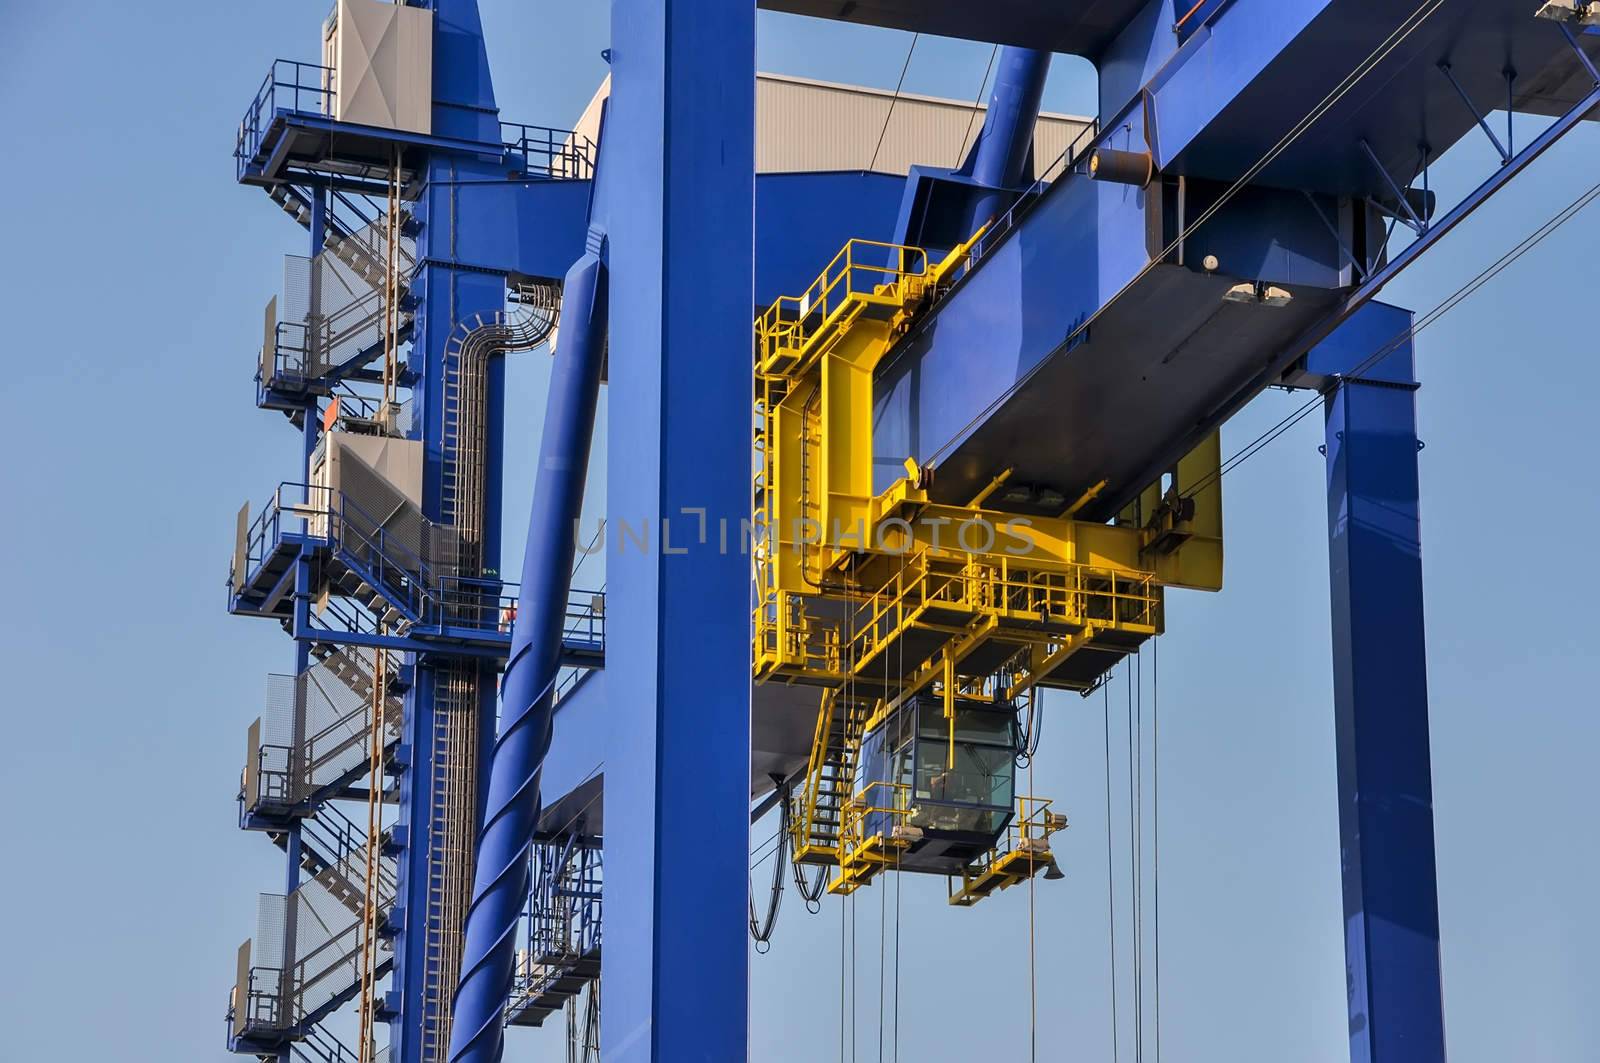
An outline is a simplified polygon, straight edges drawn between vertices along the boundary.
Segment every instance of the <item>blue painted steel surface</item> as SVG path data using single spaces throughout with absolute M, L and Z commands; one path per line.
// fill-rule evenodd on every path
M 858 23 L 918 31 L 929 34 L 1060 52 L 1098 58 L 1125 24 L 1143 8 L 1156 8 L 1171 16 L 1177 0 L 1060 0 L 1048 4 L 1035 0 L 995 0 L 977 5 L 970 0 L 872 0 L 842 3 L 838 0 L 759 0 L 762 8 Z M 1175 15 L 1162 26 L 1170 34 Z
M 1600 108 L 1600 78 L 1594 79 L 1590 91 L 1443 215 L 1431 221 L 1424 233 L 1378 265 L 1346 295 L 1330 313 L 1292 341 L 1277 348 L 1262 370 L 1239 390 L 1231 401 L 1221 404 L 1194 426 L 1193 433 L 1154 455 L 1135 481 L 1149 484 L 1195 440 L 1214 430 L 1260 390 L 1294 376 L 1291 365 L 1334 333 L 1402 271 L 1411 265 L 1583 120 Z
M 756 259 L 756 303 L 764 306 L 781 294 L 801 290 L 814 279 L 818 262 L 825 262 L 848 240 L 855 237 L 888 240 L 893 237 L 895 215 L 905 182 L 897 175 L 852 171 L 761 174 L 756 181 L 756 221 L 759 243 Z M 495 244 L 490 258 L 517 275 L 538 279 L 558 279 L 584 251 L 591 181 L 575 180 L 513 182 L 465 178 L 458 181 L 462 197 L 485 201 L 473 207 L 501 221 L 482 238 Z M 517 219 L 515 228 L 503 224 L 508 216 Z
M 513 625 L 511 657 L 502 689 L 503 714 L 489 775 L 487 802 L 479 841 L 473 900 L 469 912 L 449 1058 L 460 1063 L 499 1061 L 503 1048 L 502 1014 L 512 982 L 516 924 L 529 893 L 528 852 L 538 818 L 540 768 L 550 744 L 552 692 L 558 673 L 579 514 L 598 398 L 605 345 L 608 287 L 600 256 L 590 253 L 573 266 L 567 275 L 563 304 L 563 327 L 548 393 L 522 576 L 525 602 Z
M 607 1059 L 739 1059 L 745 1055 L 749 576 L 739 526 L 748 509 L 748 435 L 750 306 L 802 287 L 847 236 L 890 236 L 897 208 L 918 242 L 995 212 L 981 188 L 1019 186 L 1047 61 L 1043 48 L 1087 54 L 1100 65 L 1103 145 L 1152 154 L 1166 181 L 1143 190 L 1067 175 L 984 241 L 982 262 L 882 371 L 875 433 L 886 480 L 909 454 L 941 465 L 935 491 L 963 500 L 1004 465 L 1075 496 L 1092 468 L 1119 480 L 1085 517 L 1102 516 L 1262 387 L 1281 381 L 1333 388 L 1327 410 L 1336 684 L 1353 1060 L 1386 1063 L 1442 1060 L 1416 500 L 1416 448 L 1409 345 L 1350 381 L 1339 378 L 1398 331 L 1407 315 L 1366 301 L 1598 103 L 1600 39 L 1532 18 L 1530 0 L 1119 0 L 1043 5 L 1026 0 L 872 0 L 842 18 L 1011 44 L 967 175 L 753 174 L 754 26 L 749 0 L 613 0 L 614 90 L 594 215 L 615 235 L 611 421 L 608 515 L 648 539 L 612 557 L 609 670 L 574 693 L 546 797 L 567 816 L 597 799 L 603 755 L 608 868 L 605 1039 Z M 434 134 L 342 128 L 320 113 L 321 67 L 274 68 L 240 131 L 240 180 L 304 177 L 330 131 L 360 160 L 399 143 L 421 178 L 414 342 L 416 433 L 425 445 L 424 514 L 437 520 L 445 501 L 446 340 L 460 321 L 501 307 L 507 274 L 552 279 L 582 248 L 591 183 L 556 169 L 556 137 L 499 123 L 475 1 L 436 0 Z M 551 736 L 547 686 L 556 674 L 581 465 L 573 444 L 593 401 L 587 369 L 553 388 L 543 446 L 569 456 L 564 469 L 541 469 L 500 752 L 478 798 L 490 809 L 457 1015 L 455 1059 L 497 1059 L 514 918 L 526 896 L 524 853 L 538 822 L 537 767 Z M 392 1059 L 417 1063 L 423 1026 L 440 1018 L 422 1003 L 440 929 L 426 923 L 436 694 L 448 659 L 478 659 L 480 738 L 494 732 L 494 639 L 465 636 L 446 648 L 407 637 L 391 645 L 416 652 L 401 749 Z M 1349 214 L 1362 197 L 1393 200 L 1421 164 L 1475 129 L 1509 94 L 1516 110 L 1562 117 L 1392 260 L 1356 260 L 1365 231 Z M 292 619 L 300 666 L 314 637 L 311 578 L 319 543 L 277 528 L 234 611 Z M 1387 40 L 1370 74 L 1199 232 L 1141 276 L 1183 224 L 1268 154 L 1301 115 Z M 485 572 L 497 579 L 503 366 L 489 365 Z M 568 343 L 598 358 L 598 325 L 585 335 L 571 315 L 592 282 L 597 316 L 607 311 L 599 252 L 568 279 Z M 1222 299 L 1238 279 L 1284 285 L 1293 302 L 1274 308 Z M 839 17 L 835 2 L 767 0 L 761 6 Z M 368 171 L 326 179 L 379 194 Z M 319 247 L 325 190 L 317 186 L 312 251 Z M 272 391 L 277 408 L 295 409 L 306 395 Z M 315 404 L 306 405 L 305 446 L 316 441 Z M 292 834 L 287 884 L 299 881 Z M 1283 366 L 1312 347 L 1292 379 Z
M 1366 139 L 1385 168 L 1405 182 L 1421 167 L 1423 145 L 1435 159 L 1477 126 L 1477 119 L 1438 64 L 1448 63 L 1454 77 L 1482 109 L 1504 108 L 1507 99 L 1506 68 L 1517 70 L 1512 99 L 1518 112 L 1557 116 L 1587 93 L 1591 82 L 1556 23 L 1533 17 L 1538 5 L 1511 0 L 1235 0 L 1175 52 L 1171 35 L 1157 36 L 1151 55 L 1163 60 L 1150 79 L 1158 167 L 1169 173 L 1229 180 L 1268 154 L 1303 116 L 1327 100 L 1326 112 L 1262 171 L 1261 183 L 1345 195 L 1385 195 L 1387 186 L 1358 143 Z M 1372 57 L 1370 71 L 1348 92 L 1338 91 L 1362 61 Z M 1600 55 L 1600 38 L 1584 42 L 1589 55 Z
M 424 189 L 413 211 L 421 227 L 417 240 L 418 272 L 411 289 L 417 301 L 411 364 L 421 375 L 414 392 L 414 430 L 423 443 L 422 510 L 427 519 L 441 522 L 444 508 L 447 401 L 445 385 L 450 337 L 460 322 L 481 313 L 487 318 L 505 306 L 505 273 L 488 272 L 503 252 L 492 205 L 458 182 L 464 177 L 482 178 L 494 173 L 492 163 L 444 155 L 428 159 Z M 426 1030 L 441 1022 L 435 995 L 451 992 L 439 982 L 441 925 L 430 925 L 429 889 L 433 863 L 441 858 L 431 847 L 436 789 L 442 785 L 443 766 L 432 755 L 450 659 L 442 654 L 415 657 L 416 679 L 404 702 L 403 740 L 416 754 L 399 779 L 400 820 L 411 843 L 398 855 L 398 905 L 406 919 L 395 941 L 395 970 L 390 995 L 397 1005 L 389 1030 L 397 1063 L 421 1063 Z M 485 660 L 478 665 L 478 734 L 495 729 L 495 664 Z M 436 84 L 435 123 L 446 108 Z M 499 482 L 485 481 L 486 496 L 492 498 L 500 492 Z M 485 569 L 497 570 L 498 558 L 483 554 Z M 475 93 L 478 82 L 468 77 L 463 83 Z M 485 509 L 499 509 L 497 500 Z
M 828 262 L 849 239 L 858 237 L 887 241 L 892 239 L 896 215 L 905 181 L 897 175 L 851 172 L 778 173 L 758 175 L 755 182 L 755 303 L 766 307 L 780 295 L 803 291 L 815 278 L 820 264 Z
M 598 670 L 581 673 L 574 684 L 562 693 L 553 717 L 551 743 L 540 777 L 540 819 L 537 831 L 542 835 L 557 835 L 569 831 L 588 836 L 603 835 L 603 802 L 597 798 L 604 781 L 604 764 L 610 737 L 611 717 L 606 697 L 606 672 Z
M 613 81 L 601 181 L 618 183 L 604 195 L 612 280 L 607 515 L 613 524 L 649 529 L 651 548 L 613 549 L 608 558 L 609 607 L 606 688 L 613 729 L 606 764 L 606 952 L 602 978 L 602 1041 L 608 1061 L 740 1060 L 746 1057 L 748 792 L 750 652 L 750 560 L 739 547 L 739 522 L 749 514 L 753 215 L 755 10 L 750 0 L 613 0 Z M 696 510 L 705 511 L 708 534 L 700 541 Z M 719 524 L 732 528 L 722 549 Z
M 1391 355 L 1381 376 L 1344 379 L 1326 403 L 1326 440 L 1336 727 L 1351 1060 L 1355 1063 L 1441 1063 L 1445 1058 L 1434 847 L 1424 629 L 1414 384 L 1396 380 L 1412 367 L 1408 338 Z M 1355 371 L 1372 353 L 1371 338 L 1408 335 L 1410 313 L 1374 303 L 1318 350 L 1314 359 Z
M 1313 152 L 1305 188 L 1351 197 L 1390 196 L 1388 181 L 1367 160 L 1358 171 L 1327 159 L 1366 156 L 1359 133 L 1369 132 L 1383 162 L 1410 180 L 1399 143 L 1412 152 L 1426 131 L 1436 153 L 1477 126 L 1436 64 L 1444 55 L 1461 54 L 1456 73 L 1470 87 L 1502 75 L 1492 47 L 1516 47 L 1553 91 L 1576 104 L 1504 169 L 1518 168 L 1580 120 L 1595 99 L 1587 66 L 1556 26 L 1493 0 L 1440 0 L 1421 9 L 1432 18 L 1406 21 L 1417 8 L 1344 0 L 1236 0 L 1213 15 L 1121 113 L 1104 121 L 1097 143 L 1123 150 L 1153 152 L 1158 165 L 1188 176 L 1183 189 L 1169 176 L 1147 189 L 1105 185 L 1071 173 L 1004 220 L 982 246 L 980 263 L 878 375 L 880 478 L 892 479 L 906 456 L 942 467 L 933 491 L 943 501 L 966 499 L 1022 451 L 1034 466 L 1015 475 L 1050 483 L 1072 498 L 1105 477 L 1111 486 L 1083 515 L 1106 517 L 1270 380 L 1260 376 L 1261 365 L 1284 365 L 1310 346 L 1296 335 L 1321 321 L 1324 336 L 1418 253 L 1404 250 L 1347 299 L 1340 293 L 1353 281 L 1349 247 L 1370 239 L 1374 216 L 1351 214 L 1356 204 L 1249 186 L 1180 243 L 1178 239 L 1235 180 L 1302 176 L 1292 153 L 1255 173 L 1304 110 L 1283 113 L 1282 100 L 1314 102 L 1342 76 L 1327 55 L 1363 55 L 1338 41 L 1342 16 L 1364 44 L 1396 46 L 1292 150 Z M 1393 79 L 1435 78 L 1458 114 L 1432 116 L 1425 131 L 1411 109 L 1392 106 Z M 1294 298 L 1288 307 L 1222 306 L 1221 295 L 1240 281 L 1281 284 Z M 1505 180 L 1500 174 L 1439 223 L 1450 226 Z M 1101 412 L 1097 418 L 1063 417 L 1062 397 L 1075 395 Z M 1451 16 L 1483 16 L 1451 49 Z M 1193 149 L 1215 146 L 1215 167 L 1194 165 Z M 1152 56 L 1174 46 L 1170 35 L 1156 34 L 1146 42 Z M 1214 274 L 1202 265 L 1208 253 L 1221 260 Z M 1300 59 L 1286 66 L 1279 54 L 1292 48 Z
M 1050 53 L 1026 48 L 1009 47 L 1002 50 L 984 124 L 963 168 L 986 192 L 975 200 L 967 226 L 967 234 L 975 233 L 979 226 L 1002 213 L 1032 178 L 1026 167 L 1033 156 L 1033 137 L 1050 63 Z

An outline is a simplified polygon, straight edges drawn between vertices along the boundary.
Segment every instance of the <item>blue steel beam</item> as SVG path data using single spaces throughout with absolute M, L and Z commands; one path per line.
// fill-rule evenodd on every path
M 745 1059 L 748 1006 L 747 869 L 750 654 L 749 559 L 738 547 L 740 522 L 748 518 L 755 102 L 755 5 L 749 0 L 612 0 L 613 84 L 597 208 L 606 210 L 614 300 L 611 317 L 607 517 L 653 530 L 652 549 L 623 548 L 608 557 L 607 703 L 612 719 L 605 769 L 605 959 L 602 976 L 602 1041 L 608 1062 Z M 710 534 L 696 536 L 702 512 Z
M 896 477 L 901 454 L 941 467 L 940 498 L 969 497 L 1028 443 L 1015 477 L 1050 482 L 1070 498 L 1105 478 L 1111 487 L 1084 515 L 1097 518 L 1112 514 L 1344 319 L 1594 109 L 1598 96 L 1585 54 L 1531 12 L 1477 26 L 1464 37 L 1480 60 L 1496 42 L 1512 45 L 1571 92 L 1570 68 L 1586 80 L 1569 109 L 1424 235 L 1351 290 L 1344 248 L 1372 230 L 1358 198 L 1383 186 L 1351 124 L 1381 123 L 1369 141 L 1382 161 L 1385 142 L 1417 144 L 1416 116 L 1386 94 L 1393 80 L 1431 79 L 1454 111 L 1429 123 L 1433 154 L 1476 125 L 1436 66 L 1450 15 L 1493 10 L 1503 0 L 1440 0 L 1445 5 L 1391 53 L 1293 149 L 1333 151 L 1361 159 L 1359 182 L 1332 165 L 1318 180 L 1348 198 L 1341 233 L 1328 233 L 1328 212 L 1298 192 L 1248 185 L 1196 226 L 1225 184 L 1189 178 L 1182 189 L 1170 176 L 1145 191 L 1068 174 L 1002 224 L 975 268 L 915 332 L 877 380 L 883 476 Z M 1296 0 L 1264 10 L 1260 0 L 1234 0 L 1154 75 L 1129 106 L 1101 129 L 1098 144 L 1153 154 L 1157 163 L 1193 173 L 1194 154 L 1232 152 L 1227 175 L 1293 173 L 1262 164 L 1285 131 L 1283 118 L 1262 119 L 1262 94 L 1304 100 L 1304 80 L 1277 55 L 1292 45 L 1304 68 L 1315 50 L 1337 43 L 1329 19 L 1342 10 L 1361 15 L 1366 37 L 1403 22 L 1404 11 L 1377 14 L 1367 0 Z M 1223 307 L 1220 297 L 1239 280 L 1283 286 L 1294 297 L 1288 307 Z M 1221 269 L 1202 272 L 1204 256 L 1215 253 Z M 1252 133 L 1241 145 L 1232 135 L 1242 122 Z M 1503 92 L 1500 59 L 1489 68 Z M 1316 77 L 1333 80 L 1325 58 Z M 1464 60 L 1456 72 L 1470 85 Z
M 1428 230 L 1401 249 L 1345 295 L 1337 307 L 1295 339 L 1281 348 L 1260 372 L 1240 388 L 1232 400 L 1218 407 L 1198 423 L 1192 432 L 1155 455 L 1133 482 L 1150 483 L 1199 440 L 1236 413 L 1248 400 L 1266 388 L 1283 381 L 1287 369 L 1346 324 L 1388 284 L 1458 226 L 1570 131 L 1600 108 L 1600 77 L 1589 92 L 1442 216 L 1430 222 Z
M 528 850 L 538 820 L 540 769 L 551 740 L 552 692 L 559 669 L 576 534 L 596 410 L 605 344 L 608 286 L 600 256 L 592 251 L 572 267 L 567 276 L 563 302 L 563 332 L 552 371 L 522 572 L 523 603 L 512 628 L 512 654 L 502 688 L 503 717 L 490 768 L 487 803 L 479 839 L 473 898 L 468 917 L 449 1057 L 455 1063 L 494 1063 L 503 1054 L 503 1011 L 512 985 L 516 924 L 529 894 Z
M 445 712 L 474 712 L 479 736 L 495 727 L 497 661 L 472 657 L 472 648 L 459 645 L 412 657 L 416 678 L 403 703 L 403 742 L 414 752 L 399 777 L 399 824 L 408 843 L 398 855 L 398 925 L 388 1005 L 391 1057 L 398 1063 L 417 1063 L 445 1049 L 441 1038 L 454 985 L 446 985 L 444 950 L 460 928 L 446 923 L 461 916 L 449 903 L 435 904 L 431 892 L 443 889 L 445 853 L 435 844 L 444 828 L 433 821 L 447 772 L 470 772 L 473 750 L 451 750 L 447 763 L 435 755 Z M 464 443 L 456 429 L 462 395 L 450 393 L 447 380 L 455 370 L 450 338 L 461 323 L 480 313 L 487 318 L 505 307 L 506 275 L 514 266 L 515 225 L 508 225 L 503 204 L 483 188 L 503 186 L 506 172 L 504 154 L 434 146 L 419 166 L 421 188 L 412 212 L 417 225 L 417 272 L 410 289 L 417 303 L 410 366 L 419 373 L 411 392 L 416 412 L 413 429 L 423 448 L 422 510 L 429 520 L 444 521 L 450 485 L 446 472 L 452 449 Z M 432 133 L 441 140 L 470 144 L 500 144 L 499 119 L 477 0 L 430 0 L 434 12 Z M 454 706 L 455 668 L 468 662 L 478 692 L 475 706 Z M 490 532 L 480 546 L 484 573 L 498 573 L 495 536 Z M 499 512 L 500 482 L 485 478 L 484 514 Z M 498 457 L 485 453 L 486 468 L 498 467 Z M 444 845 L 470 844 L 467 838 L 444 840 Z M 492 382 L 488 401 L 499 401 Z
M 1310 372 L 1338 380 L 1326 403 L 1326 442 L 1336 730 L 1351 1063 L 1443 1063 L 1445 1057 L 1431 781 L 1418 492 L 1418 453 L 1411 343 L 1408 339 L 1377 367 L 1363 367 L 1379 342 L 1410 333 L 1410 312 L 1373 303 L 1308 357 Z
M 981 4 L 959 0 L 760 0 L 760 8 L 947 37 L 1034 48 L 1098 58 L 1121 30 L 1143 10 L 1156 6 L 1170 16 L 1162 28 L 1170 33 L 1176 17 L 1171 10 L 1174 0 L 1060 0 L 1051 4 L 1033 0 L 992 0 Z

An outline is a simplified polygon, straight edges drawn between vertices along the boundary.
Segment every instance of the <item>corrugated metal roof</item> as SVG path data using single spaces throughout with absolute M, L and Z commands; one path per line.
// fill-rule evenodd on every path
M 758 173 L 865 170 L 904 175 L 913 164 L 955 168 L 982 127 L 986 107 L 963 101 L 903 93 L 898 96 L 884 90 L 764 73 L 757 75 L 757 122 L 756 167 Z M 1035 129 L 1035 174 L 1040 175 L 1091 123 L 1089 118 L 1043 113 Z M 609 77 L 593 97 L 574 129 L 592 140 L 597 139 L 601 103 L 609 95 Z

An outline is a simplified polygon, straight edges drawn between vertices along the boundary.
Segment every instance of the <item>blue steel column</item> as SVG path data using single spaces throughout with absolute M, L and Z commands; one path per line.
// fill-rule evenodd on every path
M 1445 1058 L 1431 783 L 1418 494 L 1418 452 L 1410 341 L 1376 367 L 1353 379 L 1342 379 L 1325 404 L 1337 750 L 1351 1055 L 1352 1063 L 1441 1063 Z M 1387 340 L 1409 326 L 1409 313 L 1374 303 L 1311 356 L 1353 368 L 1372 354 L 1374 336 Z
M 303 851 L 301 822 L 297 817 L 288 828 L 285 848 L 286 862 L 285 896 L 292 898 L 300 885 Z M 317 401 L 313 398 L 308 401 L 302 413 L 302 466 L 297 478 L 309 481 L 310 461 L 319 439 L 320 421 Z M 325 243 L 327 192 L 321 188 L 312 188 L 311 213 L 309 224 L 310 254 L 313 258 L 322 252 Z M 308 608 L 312 592 L 312 546 L 303 544 L 295 563 L 295 609 Z M 302 757 L 304 748 L 305 692 L 297 677 L 295 688 L 295 711 L 290 742 L 291 758 Z M 286 904 L 285 940 L 283 954 L 291 957 L 297 955 L 297 905 Z M 310 639 L 296 639 L 295 644 L 295 677 L 302 676 L 310 666 Z M 278 1050 L 279 1063 L 290 1063 L 293 1053 L 292 1045 L 287 1043 Z
M 424 183 L 413 213 L 421 228 L 417 236 L 418 273 L 412 285 L 416 311 L 410 367 L 417 372 L 413 434 L 423 445 L 422 513 L 432 521 L 442 518 L 443 493 L 446 354 L 450 336 L 462 321 L 502 310 L 506 296 L 499 237 L 506 223 L 492 200 L 471 194 L 475 186 L 504 177 L 502 159 L 434 152 L 423 163 Z M 426 984 L 438 974 L 440 927 L 429 927 L 428 900 L 433 794 L 441 768 L 431 753 L 443 673 L 453 663 L 442 654 L 414 658 L 414 681 L 404 701 L 403 740 L 410 754 L 399 778 L 399 818 L 407 845 L 398 857 L 397 885 L 401 918 L 395 940 L 390 1013 L 391 1057 L 398 1063 L 423 1063 L 423 1031 L 441 1018 L 426 1001 Z M 500 143 L 498 114 L 477 0 L 428 0 L 435 14 L 432 133 L 471 142 Z M 479 665 L 479 733 L 493 729 L 495 698 L 492 666 Z M 504 398 L 498 375 L 491 372 L 489 446 L 498 443 L 498 403 Z M 500 479 L 485 477 L 485 518 L 500 513 Z M 484 565 L 498 568 L 497 530 L 485 535 Z M 498 454 L 485 454 L 486 471 L 500 468 Z
M 493 214 L 482 201 L 461 193 L 460 179 L 482 180 L 492 167 L 438 157 L 428 163 L 428 182 L 417 205 L 419 274 L 413 284 L 417 305 L 411 366 L 421 372 L 413 394 L 416 405 L 413 432 L 423 443 L 422 513 L 431 520 L 441 520 L 444 465 L 447 459 L 444 436 L 446 355 L 451 335 L 461 321 L 500 310 L 504 306 L 505 276 L 472 268 L 476 247 L 471 237 L 493 225 Z M 440 961 L 435 937 L 442 928 L 428 926 L 429 861 L 437 858 L 430 845 L 433 816 L 432 796 L 445 766 L 434 762 L 432 746 L 449 658 L 439 654 L 414 658 L 414 681 L 404 700 L 403 736 L 410 753 L 399 780 L 399 821 L 405 828 L 406 847 L 399 855 L 397 884 L 403 923 L 395 940 L 391 1037 L 396 1063 L 421 1063 L 423 1030 L 439 1018 L 426 1002 L 426 987 Z M 493 728 L 495 696 L 492 668 L 480 667 L 479 730 Z M 500 483 L 486 480 L 487 512 L 499 512 Z
M 612 100 L 607 118 L 605 158 L 612 280 L 607 513 L 609 529 L 606 679 L 610 734 L 604 779 L 605 955 L 602 973 L 602 1042 L 607 1062 L 746 1059 L 748 1010 L 747 899 L 750 648 L 750 560 L 739 547 L 750 504 L 752 379 L 755 7 L 753 0 L 612 0 Z M 646 550 L 631 537 L 642 531 L 651 536 Z
M 998 64 L 999 69 L 989 102 L 983 127 L 971 151 L 970 167 L 973 180 L 990 189 L 1015 190 L 1032 180 L 1026 170 L 1051 59 L 1051 53 L 1009 46 L 1002 49 Z M 1010 199 L 1004 190 L 981 196 L 974 204 L 970 227 L 971 231 L 1002 212 Z
M 528 855 L 538 817 L 540 767 L 551 743 L 552 688 L 558 673 L 575 543 L 601 377 L 607 312 L 606 272 L 597 254 L 589 253 L 567 274 L 562 309 L 563 329 L 552 370 L 522 572 L 520 609 L 513 626 L 511 656 L 502 688 L 503 719 L 490 767 L 487 803 L 479 842 L 472 904 L 467 917 L 460 984 L 456 997 L 449 1058 L 457 1063 L 496 1063 L 503 1053 L 502 1015 L 511 988 L 518 919 L 531 890 Z

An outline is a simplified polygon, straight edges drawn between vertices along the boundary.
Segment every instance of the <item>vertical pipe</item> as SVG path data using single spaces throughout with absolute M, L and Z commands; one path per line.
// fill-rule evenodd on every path
M 456 998 L 449 1057 L 455 1063 L 491 1063 L 502 1058 L 502 1015 L 511 985 L 516 925 L 530 888 L 527 858 L 539 812 L 539 771 L 551 740 L 552 688 L 558 669 L 579 514 L 597 403 L 607 315 L 606 269 L 593 251 L 573 265 L 566 278 L 561 339 L 552 370 L 522 574 L 521 606 L 513 624 L 511 654 L 502 688 L 502 727 L 494 748 L 483 829 L 479 837 L 473 900 L 467 916 L 461 978 Z
M 1029 176 L 1026 170 L 1051 59 L 1050 52 L 1009 46 L 1002 49 L 983 127 L 971 152 L 969 163 L 971 177 L 987 191 L 974 202 L 969 233 L 1003 211 L 1010 200 L 1007 191 L 1021 189 Z
M 287 831 L 285 888 L 286 908 L 283 954 L 287 970 L 294 966 L 298 943 L 296 892 L 300 884 L 303 851 L 300 819 L 296 819 Z M 310 666 L 310 639 L 300 638 L 295 641 L 295 677 L 294 704 L 288 764 L 291 780 L 298 778 L 303 756 L 306 712 L 304 682 L 301 678 Z M 311 456 L 317 444 L 320 426 L 316 399 L 310 399 L 303 412 L 302 433 L 302 477 L 309 483 Z M 320 254 L 325 244 L 327 191 L 314 186 L 311 197 L 312 208 L 309 229 L 311 257 Z M 312 547 L 304 544 L 296 561 L 295 582 L 295 608 L 297 612 L 309 607 L 312 579 Z M 292 1046 L 286 1045 L 279 1050 L 279 1063 L 291 1063 Z M 282 1006 L 289 1007 L 290 992 L 282 997 Z

